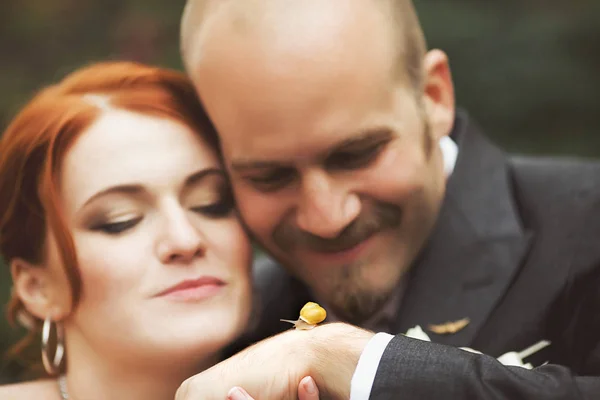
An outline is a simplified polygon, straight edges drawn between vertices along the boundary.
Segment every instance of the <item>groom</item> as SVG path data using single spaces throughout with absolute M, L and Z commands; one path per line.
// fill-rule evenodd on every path
M 455 108 L 453 86 L 447 56 L 439 50 L 427 51 L 420 25 L 410 0 L 252 0 L 189 0 L 182 25 L 182 49 L 186 67 L 220 136 L 224 161 L 232 182 L 241 215 L 251 234 L 285 270 L 268 260 L 256 266 L 256 279 L 262 293 L 262 316 L 249 344 L 290 328 L 278 320 L 295 318 L 305 301 L 317 301 L 329 311 L 328 321 L 341 321 L 306 331 L 289 331 L 260 342 L 183 384 L 177 399 L 223 399 L 230 387 L 240 385 L 257 399 L 294 397 L 299 379 L 307 374 L 315 377 L 323 398 L 380 399 L 591 399 L 600 397 L 600 164 L 589 161 L 509 157 L 487 140 L 471 117 Z M 403 335 L 409 331 L 423 341 Z

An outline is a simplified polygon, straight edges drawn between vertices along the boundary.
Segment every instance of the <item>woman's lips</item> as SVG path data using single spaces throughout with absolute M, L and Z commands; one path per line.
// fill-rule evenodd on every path
M 215 277 L 210 277 L 206 276 L 201 278 L 184 280 L 158 293 L 155 297 L 164 297 L 181 301 L 193 301 L 202 300 L 216 295 L 225 286 L 225 282 Z

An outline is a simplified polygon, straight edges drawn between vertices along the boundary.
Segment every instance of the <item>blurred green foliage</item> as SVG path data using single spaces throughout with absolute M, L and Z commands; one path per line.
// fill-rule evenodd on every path
M 549 153 L 600 157 L 600 103 L 597 98 L 600 86 L 600 0 L 505 0 L 501 2 L 487 2 L 472 0 L 417 0 L 416 4 L 430 47 L 442 48 L 450 57 L 459 105 L 466 107 L 495 141 L 512 151 L 530 153 Z M 179 20 L 185 0 L 113 0 L 91 1 L 61 0 L 3 0 L 0 4 L 0 129 L 4 128 L 15 113 L 40 87 L 55 81 L 79 66 L 96 61 L 110 59 L 128 59 L 181 69 L 178 44 Z M 16 336 L 0 317 L 0 356 Z M 5 304 L 9 294 L 10 278 L 6 268 L 0 268 L 0 304 Z

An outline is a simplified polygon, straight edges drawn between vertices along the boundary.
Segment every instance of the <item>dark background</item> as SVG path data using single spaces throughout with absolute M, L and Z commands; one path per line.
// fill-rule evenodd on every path
M 417 0 L 416 4 L 430 47 L 442 48 L 450 56 L 458 104 L 468 109 L 494 140 L 508 150 L 523 153 L 571 155 L 600 158 L 600 101 L 600 0 L 505 0 L 498 2 L 475 0 Z M 103 0 L 99 1 L 61 0 L 0 0 L 0 131 L 4 129 L 19 108 L 42 86 L 57 80 L 77 67 L 94 61 L 110 59 L 129 59 L 181 69 L 178 44 L 179 20 L 185 0 Z M 0 318 L 0 357 L 20 333 L 9 328 L 4 318 Z M 7 303 L 10 287 L 10 279 L 7 268 L 0 264 L 0 305 Z

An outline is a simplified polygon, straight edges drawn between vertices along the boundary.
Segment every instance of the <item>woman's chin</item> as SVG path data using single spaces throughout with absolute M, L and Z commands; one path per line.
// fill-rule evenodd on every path
M 166 307 L 137 309 L 131 313 L 134 317 L 123 322 L 112 321 L 107 325 L 113 327 L 107 331 L 93 322 L 81 321 L 78 326 L 86 326 L 85 332 L 74 339 L 74 335 L 66 335 L 75 340 L 93 341 L 86 346 L 97 347 L 101 354 L 112 354 L 120 362 L 129 363 L 139 359 L 141 365 L 180 365 L 184 369 L 187 362 L 198 365 L 208 358 L 212 359 L 243 334 L 247 326 L 250 312 L 247 302 L 240 301 L 235 303 L 217 304 L 207 307 Z
M 178 361 L 188 359 L 201 360 L 205 358 L 211 358 L 218 354 L 226 347 L 232 343 L 242 334 L 244 326 L 236 321 L 232 321 L 229 323 L 225 323 L 201 326 L 192 324 L 178 327 L 172 326 L 167 330 L 162 330 L 160 335 L 156 334 L 148 338 L 150 342 L 146 345 L 148 353 L 155 353 L 159 357 L 171 358 Z

